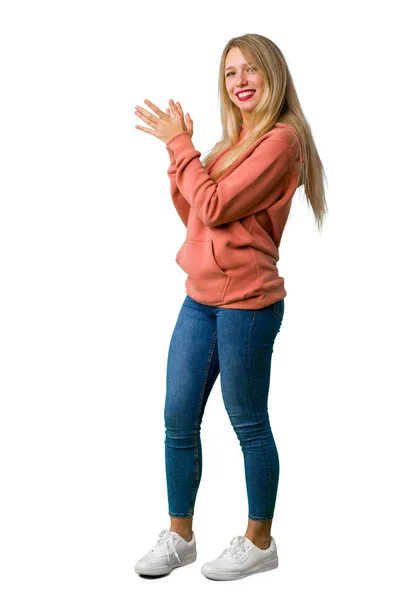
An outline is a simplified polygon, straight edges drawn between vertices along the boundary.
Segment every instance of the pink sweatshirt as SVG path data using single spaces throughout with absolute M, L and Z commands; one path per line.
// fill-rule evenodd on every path
M 296 131 L 289 126 L 277 123 L 272 129 L 257 140 L 215 181 L 210 176 L 224 151 L 206 169 L 199 159 L 201 153 L 195 149 L 190 136 L 187 132 L 178 133 L 166 143 L 171 162 L 168 172 L 172 201 L 182 221 L 187 229 L 186 238 L 176 256 L 176 262 L 188 276 L 185 283 L 187 294 L 197 302 L 214 306 L 243 309 L 260 309 L 287 296 L 283 278 L 278 275 L 279 246 L 296 188 L 299 163 L 303 162 L 299 138 Z

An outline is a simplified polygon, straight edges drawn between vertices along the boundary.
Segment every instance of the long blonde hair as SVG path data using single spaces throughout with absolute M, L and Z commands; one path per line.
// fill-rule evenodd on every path
M 222 52 L 219 73 L 219 94 L 221 106 L 222 136 L 220 141 L 207 153 L 201 163 L 206 167 L 224 151 L 228 150 L 211 176 L 215 181 L 240 155 L 260 137 L 271 130 L 277 122 L 291 126 L 298 134 L 301 141 L 301 152 L 304 162 L 299 163 L 298 186 L 304 185 L 305 195 L 314 213 L 318 229 L 321 229 L 327 209 L 323 180 L 327 181 L 322 163 L 318 154 L 309 125 L 304 115 L 285 59 L 281 51 L 270 39 L 258 34 L 246 34 L 229 40 Z M 265 85 L 264 96 L 249 116 L 247 137 L 239 141 L 242 118 L 240 110 L 231 100 L 226 89 L 225 78 L 225 63 L 227 54 L 231 48 L 239 48 L 248 62 L 254 64 L 257 71 L 264 81 Z

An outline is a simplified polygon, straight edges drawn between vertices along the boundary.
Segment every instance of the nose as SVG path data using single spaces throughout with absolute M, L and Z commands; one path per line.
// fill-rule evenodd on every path
M 247 80 L 245 76 L 242 76 L 238 78 L 237 85 L 237 91 L 240 91 L 246 84 L 247 86 Z

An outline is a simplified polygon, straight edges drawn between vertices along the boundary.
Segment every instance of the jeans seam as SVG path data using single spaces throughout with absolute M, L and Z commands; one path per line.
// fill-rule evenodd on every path
M 276 315 L 277 315 L 282 319 L 283 319 L 283 315 L 276 307 L 274 303 L 273 308 L 273 309 Z
M 268 452 L 267 442 L 265 439 L 265 454 L 268 472 L 268 489 L 267 506 L 270 506 L 272 501 L 271 492 L 272 494 L 271 487 L 271 467 Z M 255 309 L 249 330 L 248 347 L 248 356 L 250 356 L 251 347 L 252 331 L 255 321 L 255 314 L 258 312 Z M 248 380 L 250 383 L 249 388 L 251 391 L 252 398 L 251 399 L 254 403 L 254 388 L 253 386 L 254 380 L 249 378 Z M 269 420 L 268 405 L 267 407 L 267 412 L 266 416 L 269 424 Z M 257 418 L 263 418 L 261 416 Z
M 201 314 L 204 315 L 204 311 L 192 306 L 186 305 L 185 304 L 185 308 L 189 308 L 190 309 L 195 310 Z
M 204 396 L 207 383 L 210 371 L 210 368 L 215 349 L 217 338 L 216 332 L 213 337 L 213 341 L 209 353 L 205 376 L 203 380 L 203 384 L 201 393 L 199 406 L 197 414 L 197 423 L 199 423 L 200 417 L 202 411 L 204 400 Z M 199 476 L 200 472 L 198 439 L 200 434 L 200 430 L 196 435 L 195 440 L 195 474 L 196 476 L 192 494 L 192 498 L 189 511 L 193 514 L 194 510 L 194 506 L 199 485 Z

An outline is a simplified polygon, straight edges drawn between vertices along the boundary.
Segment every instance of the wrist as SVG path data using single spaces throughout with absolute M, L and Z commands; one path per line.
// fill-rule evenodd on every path
M 189 132 L 188 131 L 184 131 L 173 135 L 165 142 L 167 147 L 168 149 L 168 147 L 172 140 L 173 140 L 179 136 L 182 136 L 183 134 L 188 135 L 191 139 L 191 136 Z

